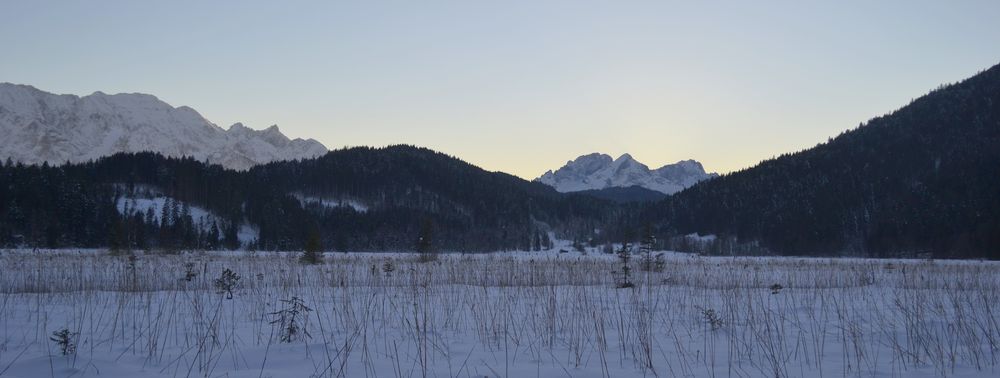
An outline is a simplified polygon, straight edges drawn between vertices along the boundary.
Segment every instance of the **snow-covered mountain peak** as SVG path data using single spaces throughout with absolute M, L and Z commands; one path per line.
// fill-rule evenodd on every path
M 227 129 L 227 132 L 234 133 L 244 133 L 252 131 L 253 130 L 247 127 L 242 123 L 238 122 L 233 124 Z
M 0 83 L 0 131 L 7 137 L 0 140 L 0 159 L 9 158 L 30 164 L 76 162 L 86 161 L 120 152 L 151 151 L 174 157 L 187 156 L 241 171 L 255 165 L 277 160 L 291 160 L 315 157 L 327 153 L 327 148 L 315 140 L 289 139 L 274 125 L 264 130 L 254 130 L 238 123 L 225 130 L 208 121 L 192 108 L 186 106 L 174 107 L 152 95 L 137 93 L 108 94 L 98 91 L 86 96 L 58 95 L 42 91 L 27 85 Z
M 631 155 L 626 153 L 622 155 L 618 158 L 613 161 L 611 165 L 618 171 L 629 170 L 644 171 L 648 170 L 648 167 L 634 159 Z
M 599 153 L 593 153 L 591 154 L 581 156 L 574 160 L 568 161 L 567 160 L 567 164 L 573 163 L 584 164 L 595 162 L 609 162 L 614 161 L 610 155 Z
M 609 155 L 597 153 L 587 155 L 583 155 L 572 161 L 567 161 L 566 165 L 561 169 L 574 172 L 578 174 L 590 174 L 609 165 L 614 161 Z
M 625 187 L 638 186 L 668 194 L 674 193 L 705 179 L 716 177 L 715 173 L 706 173 L 699 162 L 692 160 L 686 160 L 673 164 L 669 164 L 654 170 L 636 160 L 628 152 L 615 159 L 606 154 L 594 153 L 581 156 L 555 171 L 550 170 L 535 180 L 553 187 L 559 192 L 571 192 L 587 190 L 596 190 L 614 187 Z

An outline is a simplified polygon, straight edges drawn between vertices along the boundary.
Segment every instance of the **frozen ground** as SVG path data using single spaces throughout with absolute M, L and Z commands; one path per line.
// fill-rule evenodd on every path
M 322 265 L 301 265 L 294 254 L 256 253 L 203 253 L 114 257 L 100 251 L 0 251 L 0 376 L 7 377 L 327 377 L 421 377 L 425 376 L 594 377 L 1000 377 L 1000 264 L 985 262 L 764 258 L 711 258 L 669 253 L 664 272 L 634 272 L 635 289 L 615 289 L 611 270 L 621 270 L 613 256 L 526 252 L 479 255 L 443 255 L 438 262 L 420 263 L 407 254 L 327 254 Z M 231 299 L 217 291 L 213 283 L 227 267 L 241 277 Z M 52 333 L 66 328 L 77 351 L 64 356 Z M 288 337 L 292 314 L 281 309 L 296 310 L 297 333 Z M 309 311 L 284 301 L 299 298 Z

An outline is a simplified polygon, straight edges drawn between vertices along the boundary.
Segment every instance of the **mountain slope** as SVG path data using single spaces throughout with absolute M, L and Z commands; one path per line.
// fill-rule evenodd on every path
M 610 187 L 602 189 L 596 189 L 579 191 L 572 193 L 599 198 L 619 203 L 636 203 L 653 202 L 661 200 L 669 196 L 661 192 L 649 189 L 639 186 L 630 186 L 628 187 Z
M 1000 258 L 1000 66 L 995 66 L 969 79 L 935 90 L 888 115 L 879 117 L 813 148 L 767 161 L 754 167 L 715 179 L 680 192 L 646 213 L 645 222 L 655 223 L 665 232 L 676 235 L 695 232 L 720 235 L 714 253 L 772 253 L 806 255 L 843 253 L 872 256 L 929 255 L 944 257 L 981 257 Z
M 5 137 L 0 142 L 0 158 L 31 164 L 77 162 L 83 162 L 120 152 L 134 152 L 149 151 L 175 157 L 187 156 L 234 169 L 247 169 L 254 165 L 272 161 L 310 158 L 326 153 L 326 148 L 316 140 L 287 139 L 275 126 L 259 132 L 236 124 L 225 130 L 211 123 L 189 107 L 173 107 L 150 95 L 142 94 L 121 94 L 109 95 L 99 92 L 84 97 L 51 94 L 29 86 L 0 83 L 0 131 Z
M 348 199 L 367 208 L 365 215 L 385 211 L 403 211 L 433 215 L 439 224 L 452 226 L 452 232 L 440 234 L 441 241 L 459 249 L 486 250 L 488 245 L 497 248 L 524 247 L 525 238 L 540 230 L 553 231 L 565 237 L 583 235 L 593 230 L 592 224 L 602 224 L 617 216 L 612 203 L 594 198 L 564 196 L 546 185 L 527 181 L 502 172 L 489 172 L 454 157 L 427 149 L 405 145 L 396 145 L 382 148 L 358 147 L 332 151 L 323 157 L 297 162 L 277 162 L 253 168 L 250 173 L 253 177 L 266 178 L 259 185 L 269 184 L 287 192 L 314 198 Z M 334 229 L 358 227 L 348 219 L 332 222 Z M 396 224 L 401 227 L 415 227 L 417 223 Z M 364 222 L 362 227 L 375 227 L 372 223 Z M 388 222 L 377 227 L 389 227 Z M 367 228 L 364 233 L 375 231 Z M 411 234 L 417 230 L 407 229 Z
M 667 194 L 672 194 L 706 179 L 717 177 L 715 173 L 707 174 L 701 164 L 693 160 L 682 161 L 653 170 L 635 160 L 627 153 L 614 160 L 606 154 L 595 153 L 581 156 L 555 171 L 549 171 L 534 180 L 551 186 L 561 192 L 572 192 L 637 186 Z
M 412 251 L 423 224 L 432 224 L 434 248 L 446 251 L 488 251 L 532 248 L 535 240 L 547 240 L 550 232 L 565 238 L 585 240 L 605 224 L 614 224 L 623 215 L 612 202 L 584 196 L 565 196 L 546 186 L 503 173 L 486 171 L 448 155 L 410 146 L 393 146 L 382 148 L 360 147 L 333 151 L 317 159 L 274 162 L 244 171 L 227 170 L 190 159 L 175 159 L 149 153 L 118 154 L 87 163 L 51 166 L 0 165 L 0 247 L 120 247 L 131 242 L 130 248 L 159 248 L 163 249 L 236 247 L 244 224 L 255 231 L 255 248 L 270 250 L 301 250 L 310 236 L 317 234 L 325 250 L 386 251 Z M 212 213 L 212 219 L 187 219 L 182 208 L 167 218 L 162 213 L 132 214 L 115 208 L 122 198 L 150 198 L 143 193 L 156 193 L 152 197 Z M 201 222 L 215 227 L 194 227 Z

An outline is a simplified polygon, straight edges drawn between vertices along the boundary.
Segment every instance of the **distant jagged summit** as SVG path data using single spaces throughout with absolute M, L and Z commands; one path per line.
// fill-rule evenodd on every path
M 324 145 L 312 139 L 289 139 L 274 126 L 264 130 L 253 130 L 238 123 L 224 129 L 208 121 L 192 108 L 184 106 L 174 107 L 151 95 L 138 93 L 109 95 L 99 91 L 87 96 L 58 95 L 39 90 L 31 86 L 0 83 L 0 132 L 4 137 L 0 139 L 0 159 L 10 159 L 28 164 L 82 162 L 121 152 L 135 152 L 148 151 L 174 157 L 186 156 L 237 170 L 245 170 L 255 165 L 280 160 L 290 160 L 316 157 L 329 151 Z
M 626 153 L 615 159 L 606 154 L 595 153 L 581 156 L 555 171 L 549 171 L 534 180 L 551 186 L 561 192 L 572 192 L 637 186 L 667 194 L 672 194 L 706 179 L 717 177 L 716 173 L 706 173 L 699 162 L 692 160 L 686 160 L 664 166 L 654 170 L 636 160 L 630 155 Z

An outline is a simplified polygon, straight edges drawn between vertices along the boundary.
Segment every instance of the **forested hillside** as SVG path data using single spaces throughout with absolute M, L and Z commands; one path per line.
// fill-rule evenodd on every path
M 681 235 L 695 232 L 720 236 L 710 249 L 718 253 L 753 253 L 799 255 L 824 255 L 976 257 L 1000 258 L 1000 66 L 995 66 L 965 81 L 939 88 L 892 113 L 876 118 L 811 149 L 770 159 L 758 165 L 692 187 L 647 210 L 642 220 L 655 223 L 663 234 Z
M 413 250 L 422 228 L 431 230 L 435 248 L 442 250 L 473 251 L 538 248 L 540 244 L 548 244 L 550 231 L 565 237 L 585 237 L 600 225 L 617 222 L 614 218 L 622 216 L 610 202 L 583 196 L 565 196 L 542 184 L 533 183 L 502 173 L 488 172 L 446 155 L 408 145 L 383 148 L 354 148 L 334 151 L 319 159 L 275 163 L 240 173 L 188 159 L 176 159 L 148 153 L 116 155 L 90 163 L 60 166 L 27 166 L 8 162 L 0 170 L 0 239 L 2 246 L 152 248 L 236 248 L 241 245 L 237 234 L 243 224 L 255 230 L 254 239 L 243 246 L 271 250 L 301 250 L 308 239 L 316 236 L 326 250 Z M 162 208 L 128 211 L 130 205 L 151 197 L 167 199 Z M 194 218 L 192 209 L 204 209 L 211 217 Z

